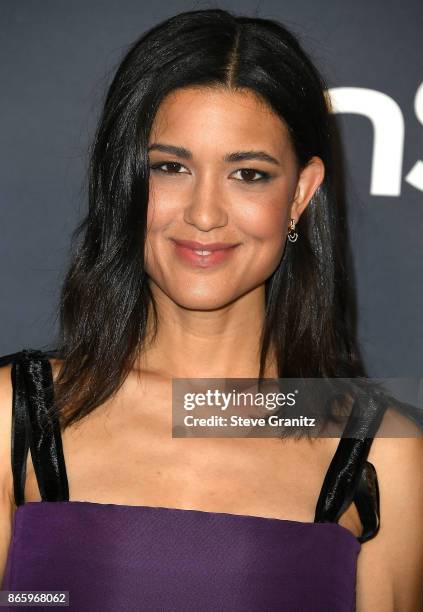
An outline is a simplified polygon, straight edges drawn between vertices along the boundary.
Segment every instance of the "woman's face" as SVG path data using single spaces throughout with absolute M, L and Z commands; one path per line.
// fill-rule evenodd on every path
M 273 273 L 283 254 L 290 218 L 297 220 L 323 178 L 324 168 L 320 159 L 316 158 L 300 173 L 285 124 L 251 91 L 229 91 L 222 88 L 190 88 L 175 90 L 163 100 L 153 124 L 149 141 L 150 185 L 147 237 L 145 249 L 145 266 L 154 292 L 159 289 L 181 307 L 197 310 L 208 310 L 223 307 L 251 291 L 263 288 L 265 280 Z M 192 245 L 184 245 L 184 241 L 198 241 L 200 250 L 213 250 L 210 254 L 196 253 Z

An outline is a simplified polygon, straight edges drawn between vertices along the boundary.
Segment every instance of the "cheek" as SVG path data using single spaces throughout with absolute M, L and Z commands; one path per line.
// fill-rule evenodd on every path
M 144 268 L 148 275 L 156 279 L 164 277 L 169 266 L 172 262 L 169 258 L 168 246 L 166 236 L 177 234 L 178 232 L 177 228 L 181 227 L 181 217 L 186 199 L 186 193 L 179 186 L 174 184 L 169 186 L 155 185 L 154 181 L 150 181 L 149 198 L 147 212 L 147 220 L 146 237 L 144 251 Z
M 285 228 L 288 224 L 289 208 L 288 201 L 280 193 L 273 195 L 267 195 L 267 197 L 257 198 L 254 201 L 246 202 L 238 212 L 238 224 L 244 231 L 246 235 L 272 249 L 283 247 L 284 238 L 286 233 Z
M 163 238 L 163 236 L 169 227 L 176 223 L 180 213 L 180 208 L 179 199 L 175 198 L 175 194 L 167 194 L 162 190 L 153 192 L 150 188 L 149 201 L 147 211 L 147 232 L 145 249 L 146 257 L 152 258 L 160 247 L 154 243 Z
M 249 248 L 245 251 L 249 254 L 246 259 L 247 268 L 256 280 L 267 278 L 273 273 L 279 264 L 285 248 L 290 214 L 290 200 L 289 193 L 284 190 L 277 189 L 272 193 L 263 194 L 263 197 L 256 197 L 242 208 L 242 213 L 238 218 L 239 226 L 248 238 Z
M 158 202 L 150 197 L 147 212 L 147 219 L 146 236 L 144 250 L 144 266 L 147 273 L 150 274 L 156 258 L 157 249 L 155 246 L 155 242 L 161 231 L 161 229 L 164 225 L 163 212 L 163 207 L 158 206 Z
M 179 206 L 179 200 L 176 193 L 169 190 L 157 189 L 152 182 L 150 185 L 148 206 L 147 213 L 147 228 L 152 230 L 153 232 L 164 225 L 166 225 L 177 213 Z

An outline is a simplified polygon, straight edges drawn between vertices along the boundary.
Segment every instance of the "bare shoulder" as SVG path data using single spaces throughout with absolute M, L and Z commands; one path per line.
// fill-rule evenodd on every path
M 60 373 L 61 369 L 63 365 L 63 360 L 56 358 L 50 358 L 47 360 L 51 363 L 50 364 L 52 371 L 53 376 L 53 380 L 56 380 Z
M 423 436 L 423 410 L 421 411 L 420 420 L 420 427 L 402 408 L 392 406 L 386 409 L 384 416 L 378 431 L 378 438 L 383 439 L 418 437 Z
M 377 437 L 373 440 L 368 459 L 375 467 L 378 480 L 380 499 L 380 530 L 374 538 L 363 543 L 358 562 L 357 611 L 392 612 L 420 612 L 423 600 L 423 431 L 414 421 L 394 408 L 387 408 Z M 397 437 L 383 437 L 383 435 L 393 436 L 396 432 Z M 398 432 L 402 432 L 402 437 L 398 437 Z
M 2 578 L 4 572 L 8 550 L 10 542 L 12 529 L 12 524 L 15 507 L 13 495 L 13 480 L 11 462 L 11 438 L 12 416 L 12 407 L 13 391 L 11 378 L 12 364 L 8 364 L 0 367 L 0 578 Z

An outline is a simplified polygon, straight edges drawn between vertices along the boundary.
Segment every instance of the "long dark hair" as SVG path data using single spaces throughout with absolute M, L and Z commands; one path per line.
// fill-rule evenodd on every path
M 257 93 L 287 125 L 300 169 L 305 166 L 312 156 L 319 156 L 325 164 L 325 177 L 297 224 L 300 239 L 294 244 L 287 242 L 280 264 L 266 283 L 266 314 L 261 338 L 260 379 L 263 374 L 270 346 L 274 346 L 279 377 L 358 377 L 366 375 L 355 341 L 353 301 L 346 263 L 346 220 L 337 193 L 333 159 L 334 126 L 325 82 L 295 36 L 278 21 L 236 15 L 225 10 L 213 9 L 181 13 L 152 28 L 135 41 L 121 62 L 108 91 L 92 147 L 89 169 L 89 211 L 73 234 L 72 259 L 64 281 L 60 301 L 60 336 L 57 344 L 63 363 L 56 385 L 56 405 L 65 427 L 85 416 L 112 395 L 123 383 L 146 341 L 147 316 L 151 309 L 157 331 L 157 313 L 143 262 L 149 187 L 148 139 L 154 117 L 164 96 L 175 89 L 193 85 L 247 89 Z

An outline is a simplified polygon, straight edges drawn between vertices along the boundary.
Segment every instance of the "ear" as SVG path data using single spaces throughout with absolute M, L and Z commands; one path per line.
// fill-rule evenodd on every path
M 292 204 L 290 217 L 294 219 L 296 223 L 312 198 L 313 195 L 324 179 L 325 173 L 325 169 L 324 164 L 320 157 L 313 156 L 301 171 L 298 180 L 294 199 Z

